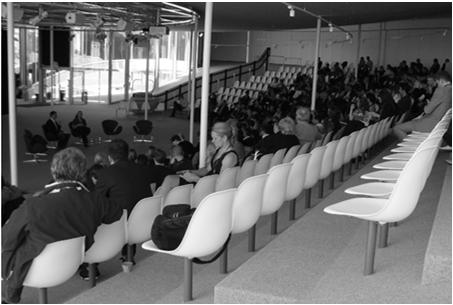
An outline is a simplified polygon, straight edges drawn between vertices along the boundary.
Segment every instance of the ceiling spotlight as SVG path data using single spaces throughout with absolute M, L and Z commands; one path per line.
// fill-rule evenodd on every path
M 332 23 L 330 23 L 328 24 L 329 28 L 329 32 L 333 32 L 334 29 Z
M 202 36 L 203 38 L 204 33 L 205 32 L 199 32 L 198 36 L 201 38 Z
M 288 6 L 289 12 L 289 16 L 293 18 L 294 16 L 295 18 L 295 10 L 291 7 L 293 6 Z

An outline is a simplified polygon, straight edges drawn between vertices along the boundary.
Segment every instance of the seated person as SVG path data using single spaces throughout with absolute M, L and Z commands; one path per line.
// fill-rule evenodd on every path
M 161 186 L 162 183 L 166 176 L 175 174 L 176 172 L 167 166 L 168 160 L 166 154 L 163 150 L 156 148 L 158 149 L 155 149 L 151 156 L 155 164 L 147 168 L 153 178 L 153 182 L 155 183 L 155 189 L 156 189 Z
M 257 148 L 261 154 L 265 154 L 274 153 L 280 149 L 285 148 L 287 149 L 295 145 L 299 145 L 299 141 L 294 134 L 294 122 L 290 117 L 285 117 L 276 124 L 274 124 L 274 134 L 267 137 L 265 143 L 258 143 Z
M 213 125 L 211 133 L 213 143 L 216 149 L 214 154 L 210 158 L 207 167 L 195 170 L 185 172 L 181 177 L 188 182 L 196 182 L 203 176 L 215 174 L 219 174 L 227 168 L 236 167 L 239 163 L 239 159 L 237 154 L 234 150 L 231 141 L 232 133 L 232 129 L 230 125 L 224 122 L 218 122 Z
M 186 170 L 192 170 L 193 168 L 191 159 L 187 158 L 185 158 L 183 150 L 181 146 L 180 145 L 176 145 L 171 148 L 170 168 L 175 172 Z
M 46 138 L 51 141 L 53 140 L 58 141 L 57 148 L 58 150 L 62 149 L 66 147 L 70 137 L 70 134 L 64 133 L 59 122 L 57 122 L 57 112 L 52 110 L 49 114 L 49 118 L 45 124 L 43 126 Z
M 91 130 L 91 129 L 87 127 L 87 125 L 86 121 L 83 117 L 83 113 L 82 111 L 78 111 L 76 115 L 72 121 L 69 124 L 70 129 L 73 136 L 81 138 L 85 147 L 88 147 L 88 139 L 87 137 Z
M 178 135 L 173 135 L 170 139 L 172 146 L 174 146 L 178 145 L 183 149 L 184 157 L 188 159 L 191 159 L 195 153 L 195 149 L 192 143 L 184 139 L 184 137 L 180 134 L 176 134 Z
M 10 219 L 2 229 L 2 277 L 6 285 L 3 297 L 3 301 L 14 303 L 19 303 L 24 281 L 34 258 L 40 254 L 47 244 L 76 237 L 85 236 L 85 250 L 89 249 L 94 241 L 94 235 L 99 225 L 103 223 L 109 224 L 119 220 L 122 215 L 122 210 L 117 204 L 94 192 L 89 192 L 82 182 L 86 174 L 86 157 L 78 148 L 71 147 L 62 150 L 54 155 L 51 165 L 51 173 L 55 182 L 45 186 L 45 190 L 37 197 L 30 197 L 12 214 Z
M 301 145 L 302 145 L 308 142 L 312 142 L 316 140 L 321 139 L 322 135 L 319 129 L 316 125 L 310 123 L 311 112 L 309 108 L 301 106 L 297 108 L 296 113 L 296 118 L 295 133 Z
M 12 185 L 5 180 L 3 176 L 1 182 L 2 188 L 2 196 L 1 194 L 2 200 L 1 212 L 2 220 L 2 227 L 6 223 L 13 211 L 17 209 L 22 203 L 25 199 L 23 196 L 25 192 L 21 190 L 17 187 Z
M 184 99 L 182 94 L 181 93 L 175 101 L 174 101 L 173 105 L 173 109 L 171 114 L 170 117 L 175 117 L 175 115 L 177 111 L 182 112 L 184 108 L 188 107 L 187 106 L 187 102 Z
M 95 164 L 99 164 L 103 166 L 103 168 L 109 167 L 110 163 L 108 159 L 108 155 L 105 152 L 101 151 L 102 152 L 98 152 L 95 154 L 94 161 Z

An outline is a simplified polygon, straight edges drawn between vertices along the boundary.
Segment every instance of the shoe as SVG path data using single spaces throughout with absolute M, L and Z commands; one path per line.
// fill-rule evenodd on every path
M 127 261 L 128 260 L 124 257 L 120 257 L 120 260 L 122 263 Z M 132 258 L 132 263 L 135 267 L 136 263 L 134 259 L 133 260 Z
M 444 151 L 452 151 L 452 146 L 448 145 L 446 145 L 444 146 L 439 148 L 439 150 Z
M 88 267 L 89 266 L 81 266 L 79 269 L 79 275 L 83 280 L 88 281 L 90 280 L 89 272 Z M 99 270 L 97 266 L 95 266 L 95 279 L 98 279 L 100 275 L 100 274 Z

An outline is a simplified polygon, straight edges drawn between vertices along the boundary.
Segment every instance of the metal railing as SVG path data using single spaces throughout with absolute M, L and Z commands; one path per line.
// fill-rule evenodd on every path
M 237 80 L 241 81 L 247 79 L 252 75 L 266 71 L 268 69 L 270 53 L 270 48 L 267 48 L 259 58 L 255 61 L 216 72 L 210 74 L 209 89 L 210 93 L 217 91 L 219 87 L 226 87 L 231 86 Z M 188 81 L 177 86 L 155 95 L 151 94 L 150 101 L 161 103 L 164 103 L 165 109 L 166 111 L 168 108 L 168 103 L 174 101 L 181 95 L 183 98 L 188 92 Z M 195 101 L 201 94 L 201 90 L 202 76 L 196 78 L 195 85 Z M 134 97 L 135 93 L 131 96 Z

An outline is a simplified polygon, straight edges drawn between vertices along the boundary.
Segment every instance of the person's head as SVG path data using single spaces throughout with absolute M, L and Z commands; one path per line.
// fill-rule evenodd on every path
M 52 111 L 49 113 L 49 117 L 55 120 L 56 118 L 57 120 L 57 112 L 56 111 Z
M 310 119 L 310 109 L 306 107 L 301 107 L 303 106 L 299 107 L 298 107 L 296 111 L 296 121 L 301 122 L 306 121 L 304 122 L 308 122 Z
M 162 165 L 166 163 L 166 153 L 162 150 L 158 148 L 153 152 L 152 157 L 156 165 Z
M 217 148 L 219 148 L 230 144 L 230 140 L 232 136 L 232 130 L 231 125 L 225 122 L 218 122 L 213 125 L 211 132 L 212 142 L 215 146 Z
M 176 145 L 171 148 L 171 156 L 175 158 L 180 159 L 184 158 L 184 152 L 181 146 L 180 145 Z
M 170 140 L 172 144 L 172 145 L 176 145 L 180 143 L 182 140 L 183 142 L 183 138 L 179 135 L 173 135 L 170 139 Z
M 274 132 L 273 127 L 273 123 L 272 119 L 265 119 L 261 125 L 260 123 L 260 131 L 261 135 L 272 135 Z
M 136 161 L 137 157 L 137 153 L 135 149 L 129 149 L 128 156 L 128 160 L 134 162 Z
M 53 157 L 50 170 L 52 176 L 55 181 L 63 181 L 67 180 L 78 181 L 83 181 L 85 177 L 87 169 L 86 167 L 87 165 L 86 158 L 82 151 L 77 148 L 73 147 L 68 147 L 56 153 Z
M 140 165 L 147 165 L 148 163 L 148 159 L 145 154 L 139 154 L 136 159 L 136 163 Z
M 82 111 L 78 111 L 76 114 L 76 117 L 81 118 L 83 118 L 83 112 Z
M 121 139 L 115 139 L 109 143 L 108 150 L 108 157 L 111 164 L 112 164 L 118 161 L 124 161 L 128 159 L 129 148 L 128 143 Z
M 97 164 L 102 165 L 100 166 L 107 167 L 109 165 L 109 161 L 108 156 L 105 152 L 97 152 L 94 157 L 94 163 Z
M 450 74 L 446 71 L 440 71 L 435 75 L 435 79 L 438 85 L 443 86 L 447 85 L 447 84 L 451 83 L 451 78 Z
M 278 122 L 278 126 L 279 130 L 282 134 L 289 135 L 294 134 L 294 126 L 295 124 L 293 120 L 289 117 L 284 117 Z
M 99 178 L 99 172 L 104 168 L 102 165 L 98 164 L 94 164 L 88 171 L 88 176 L 91 180 L 95 186 Z

